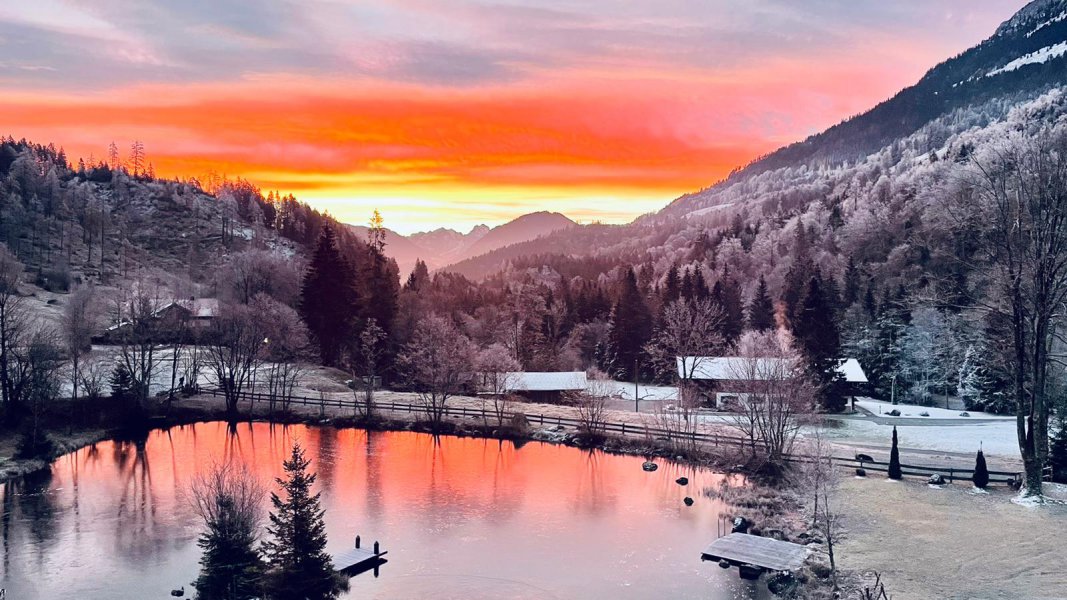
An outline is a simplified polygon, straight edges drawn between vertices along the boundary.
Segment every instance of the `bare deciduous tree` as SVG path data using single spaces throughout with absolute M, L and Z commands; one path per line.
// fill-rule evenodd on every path
M 229 418 L 236 417 L 238 403 L 242 394 L 251 383 L 252 375 L 262 359 L 262 351 L 268 339 L 268 330 L 264 323 L 263 312 L 264 306 L 258 306 L 255 298 L 251 305 L 233 304 L 223 305 L 210 330 L 205 348 L 205 364 L 212 374 L 218 387 L 222 391 L 226 404 L 226 411 Z
M 749 440 L 753 458 L 765 459 L 771 464 L 781 466 L 790 450 L 804 420 L 813 410 L 816 392 L 814 385 L 803 373 L 801 361 L 785 331 L 773 332 L 748 332 L 739 340 L 734 359 L 728 368 L 739 397 L 738 413 L 734 416 L 734 424 Z
M 29 317 L 19 290 L 19 283 L 24 267 L 5 245 L 0 245 L 0 393 L 6 415 L 11 416 L 11 407 L 19 401 L 15 393 L 12 377 L 13 352 L 22 342 L 27 332 Z
M 512 394 L 519 382 L 519 373 L 522 369 L 521 365 L 510 353 L 506 346 L 499 344 L 493 344 L 479 352 L 475 360 L 475 368 L 481 379 L 483 398 L 483 410 L 486 417 L 491 413 L 495 419 L 497 427 L 503 427 L 509 416 Z
M 371 419 L 373 415 L 375 380 L 378 376 L 379 366 L 386 350 L 385 343 L 387 339 L 387 334 L 378 324 L 375 318 L 369 319 L 359 337 L 359 342 L 356 351 L 359 361 L 351 361 L 353 389 L 356 411 L 360 410 L 360 396 L 362 395 L 363 416 L 367 419 Z
M 302 361 L 307 357 L 309 345 L 309 336 L 307 328 L 297 312 L 292 308 L 266 296 L 257 296 L 253 304 L 259 307 L 266 331 L 265 359 L 268 361 L 267 378 L 269 409 L 272 414 L 276 404 L 280 401 L 283 411 L 287 411 L 295 389 L 305 371 Z
M 160 364 L 160 357 L 157 351 L 157 342 L 160 334 L 159 329 L 158 311 L 162 307 L 158 288 L 138 283 L 116 295 L 113 305 L 113 334 L 119 345 L 119 361 L 128 372 L 133 381 L 133 398 L 136 404 L 134 408 L 138 413 L 144 410 L 149 397 L 152 379 Z
M 80 286 L 69 295 L 61 317 L 63 345 L 70 363 L 70 374 L 72 387 L 71 404 L 71 427 L 73 423 L 74 410 L 79 397 L 79 384 L 82 379 L 83 357 L 91 348 L 91 337 L 97 326 L 98 317 L 95 289 L 91 286 Z
M 690 446 L 695 442 L 691 435 L 697 428 L 697 412 L 700 402 L 693 380 L 710 358 L 723 350 L 724 343 L 721 331 L 724 317 L 722 308 L 708 300 L 691 301 L 678 298 L 665 307 L 663 318 L 646 347 L 646 352 L 652 359 L 656 368 L 662 375 L 678 382 L 678 396 L 676 405 L 669 410 L 661 406 L 656 416 L 659 426 L 678 435 L 671 435 L 672 442 Z
M 449 398 L 462 392 L 471 382 L 474 348 L 469 339 L 448 320 L 438 315 L 430 315 L 417 323 L 411 343 L 407 344 L 398 358 L 399 371 L 406 377 L 408 385 L 418 394 L 432 428 L 437 432 L 443 420 Z
M 606 406 L 607 399 L 610 395 L 610 384 L 607 380 L 594 379 L 590 380 L 586 390 L 577 394 L 575 400 L 579 433 L 591 439 L 598 439 L 604 436 L 606 421 Z
M 1001 342 L 1011 351 L 1008 365 L 1016 407 L 1017 435 L 1026 475 L 1024 494 L 1037 497 L 1042 496 L 1042 472 L 1048 457 L 1050 398 L 1050 370 L 1055 359 L 1052 349 L 1054 343 L 1062 338 L 1059 328 L 1067 298 L 1067 126 L 1060 124 L 1050 133 L 1035 135 L 1020 131 L 972 156 L 972 171 L 958 195 L 960 213 L 970 221 L 988 225 L 979 228 L 986 236 L 981 245 L 988 287 L 986 308 L 1001 316 L 1008 325 L 1009 336 Z

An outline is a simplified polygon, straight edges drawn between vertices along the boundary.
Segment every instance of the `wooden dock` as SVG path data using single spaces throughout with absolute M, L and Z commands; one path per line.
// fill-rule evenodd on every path
M 337 554 L 332 557 L 335 571 L 351 576 L 357 575 L 371 569 L 377 567 L 387 561 L 383 558 L 388 551 L 381 551 L 378 541 L 374 542 L 372 548 L 361 548 L 360 539 L 357 535 L 354 548 Z
M 764 537 L 741 533 L 731 533 L 713 541 L 702 554 L 702 560 L 726 561 L 723 566 L 754 567 L 768 571 L 796 571 L 802 566 L 810 552 L 805 546 Z

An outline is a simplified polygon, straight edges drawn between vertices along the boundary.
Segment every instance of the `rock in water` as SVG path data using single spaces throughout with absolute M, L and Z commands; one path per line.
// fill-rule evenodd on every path
M 645 461 L 642 466 L 642 469 L 647 472 L 651 472 L 658 469 L 658 465 L 651 461 Z
M 739 516 L 734 518 L 731 533 L 747 533 L 752 524 L 749 520 L 744 517 Z
M 676 483 L 683 486 L 687 485 L 689 482 L 688 478 L 683 476 L 676 479 Z
M 686 506 L 692 506 L 694 502 L 694 499 L 690 497 L 685 497 L 683 501 L 684 502 Z
M 767 580 L 767 586 L 769 591 L 778 596 L 790 596 L 796 589 L 798 582 L 791 572 L 783 571 L 771 575 Z

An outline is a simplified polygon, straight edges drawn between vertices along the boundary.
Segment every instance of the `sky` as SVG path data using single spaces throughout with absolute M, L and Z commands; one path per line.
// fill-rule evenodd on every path
M 655 0 L 253 0 L 5 0 L 0 3 L 0 134 L 64 147 L 71 158 L 103 159 L 112 140 L 126 153 L 134 140 L 141 140 L 158 175 L 169 177 L 240 176 L 266 189 L 289 193 L 350 223 L 365 224 L 374 208 L 381 211 L 387 227 L 403 233 L 446 227 L 466 230 L 479 223 L 494 225 L 535 210 L 558 210 L 579 221 L 624 222 L 662 207 L 677 196 L 710 185 L 756 157 L 859 113 L 919 79 L 927 69 L 984 39 L 1025 3 L 1017 0 L 895 0 L 891 2 L 844 0 Z

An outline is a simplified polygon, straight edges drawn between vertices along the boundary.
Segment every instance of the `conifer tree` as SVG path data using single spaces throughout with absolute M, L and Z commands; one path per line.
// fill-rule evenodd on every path
M 275 492 L 271 493 L 272 510 L 269 516 L 270 523 L 267 530 L 272 539 L 263 543 L 263 551 L 267 561 L 264 591 L 265 597 L 280 600 L 297 598 L 309 600 L 325 600 L 336 598 L 347 586 L 347 580 L 335 573 L 331 558 L 325 550 L 327 539 L 320 500 L 320 493 L 311 493 L 317 474 L 308 472 L 309 462 L 299 444 L 294 444 L 290 457 L 283 463 L 286 479 L 275 479 L 284 492 L 284 499 Z
M 902 474 L 899 456 L 897 430 L 894 425 L 892 436 L 892 443 L 890 455 L 890 460 L 888 470 L 888 475 L 889 479 L 898 480 L 902 479 Z
M 328 226 L 324 226 L 312 260 L 308 267 L 302 284 L 300 304 L 300 313 L 318 346 L 322 362 L 332 367 L 340 360 L 340 352 L 344 342 L 348 338 L 358 308 L 352 268 L 339 252 L 333 230 Z
M 834 412 L 842 410 L 845 405 L 845 397 L 841 389 L 842 383 L 838 368 L 840 360 L 840 336 L 834 314 L 824 294 L 821 278 L 817 274 L 810 279 L 806 292 L 793 321 L 793 333 L 812 373 L 820 386 L 820 393 L 823 409 Z
M 723 315 L 721 327 L 724 342 L 728 345 L 732 345 L 739 338 L 743 328 L 744 317 L 740 292 L 734 280 L 726 273 L 723 278 L 716 282 L 711 291 L 711 297 L 713 304 L 718 306 L 721 310 Z
M 197 600 L 250 600 L 261 596 L 263 561 L 255 546 L 261 518 L 261 504 L 263 489 L 247 470 L 234 468 L 226 465 L 196 478 L 191 486 L 195 510 L 204 521 L 206 529 L 196 543 L 204 551 L 200 561 L 201 569 L 197 579 L 193 583 Z
M 972 480 L 976 488 L 982 489 L 986 488 L 989 482 L 989 475 L 986 462 L 983 451 L 980 449 L 977 454 L 974 472 Z
M 613 358 L 613 371 L 618 377 L 628 380 L 635 378 L 634 367 L 637 363 L 639 370 L 643 349 L 652 335 L 652 318 L 646 303 L 638 288 L 636 275 L 631 268 L 624 276 L 618 298 L 612 310 L 609 337 Z
M 681 296 L 681 286 L 677 264 L 672 264 L 666 274 L 664 283 L 660 293 L 662 306 L 665 307 Z
M 860 272 L 853 258 L 850 256 L 844 275 L 844 286 L 842 300 L 842 307 L 847 308 L 860 300 Z
M 765 279 L 761 274 L 757 287 L 749 305 L 747 311 L 748 328 L 755 331 L 766 331 L 774 328 L 774 309 L 773 302 L 769 295 Z

